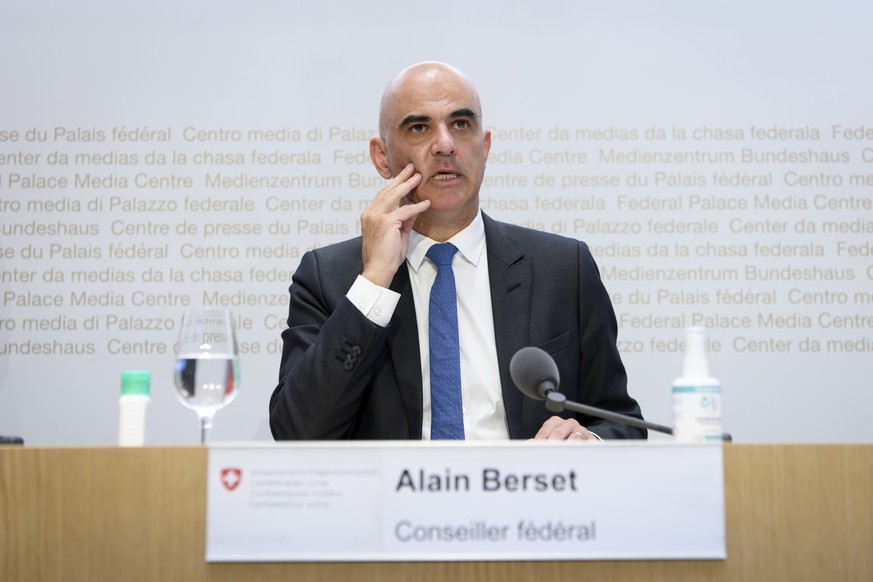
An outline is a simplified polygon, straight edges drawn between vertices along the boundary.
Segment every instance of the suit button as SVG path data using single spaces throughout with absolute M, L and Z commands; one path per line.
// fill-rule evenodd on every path
M 356 345 L 351 348 L 353 354 L 357 355 L 355 356 L 360 356 L 362 352 L 360 346 Z
M 344 370 L 349 371 L 353 369 L 354 367 L 354 363 L 347 360 L 347 361 L 344 362 L 343 367 Z

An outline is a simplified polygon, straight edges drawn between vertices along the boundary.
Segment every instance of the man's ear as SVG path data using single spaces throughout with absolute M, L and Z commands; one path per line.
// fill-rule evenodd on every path
M 372 137 L 369 143 L 370 147 L 370 158 L 379 175 L 385 179 L 390 179 L 394 176 L 390 169 L 387 158 L 387 153 L 384 140 L 379 137 Z

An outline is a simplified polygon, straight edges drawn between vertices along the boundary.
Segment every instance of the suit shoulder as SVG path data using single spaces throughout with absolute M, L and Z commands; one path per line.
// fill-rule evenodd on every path
M 345 240 L 314 249 L 310 252 L 320 257 L 327 257 L 341 255 L 361 249 L 362 245 L 362 237 L 356 237 L 354 238 Z
M 362 240 L 360 236 L 355 238 L 346 240 L 307 251 L 304 255 L 315 259 L 320 266 L 328 265 L 334 267 L 351 264 L 359 264 L 361 261 Z
M 321 278 L 328 278 L 349 286 L 361 271 L 362 267 L 361 251 L 362 247 L 361 238 L 358 237 L 307 251 L 302 257 L 295 278 L 303 277 L 308 278 L 314 276 Z

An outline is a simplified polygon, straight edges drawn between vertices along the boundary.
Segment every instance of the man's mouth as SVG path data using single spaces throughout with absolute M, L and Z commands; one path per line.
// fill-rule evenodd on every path
M 434 175 L 433 178 L 434 180 L 439 181 L 455 179 L 460 177 L 460 174 L 454 173 L 445 172 L 441 172 Z

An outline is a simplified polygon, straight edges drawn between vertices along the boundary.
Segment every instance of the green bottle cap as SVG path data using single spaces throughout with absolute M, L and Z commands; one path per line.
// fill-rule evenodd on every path
M 150 383 L 151 375 L 150 371 L 138 371 L 133 370 L 129 371 L 123 371 L 121 377 L 121 396 L 138 395 L 150 396 Z

